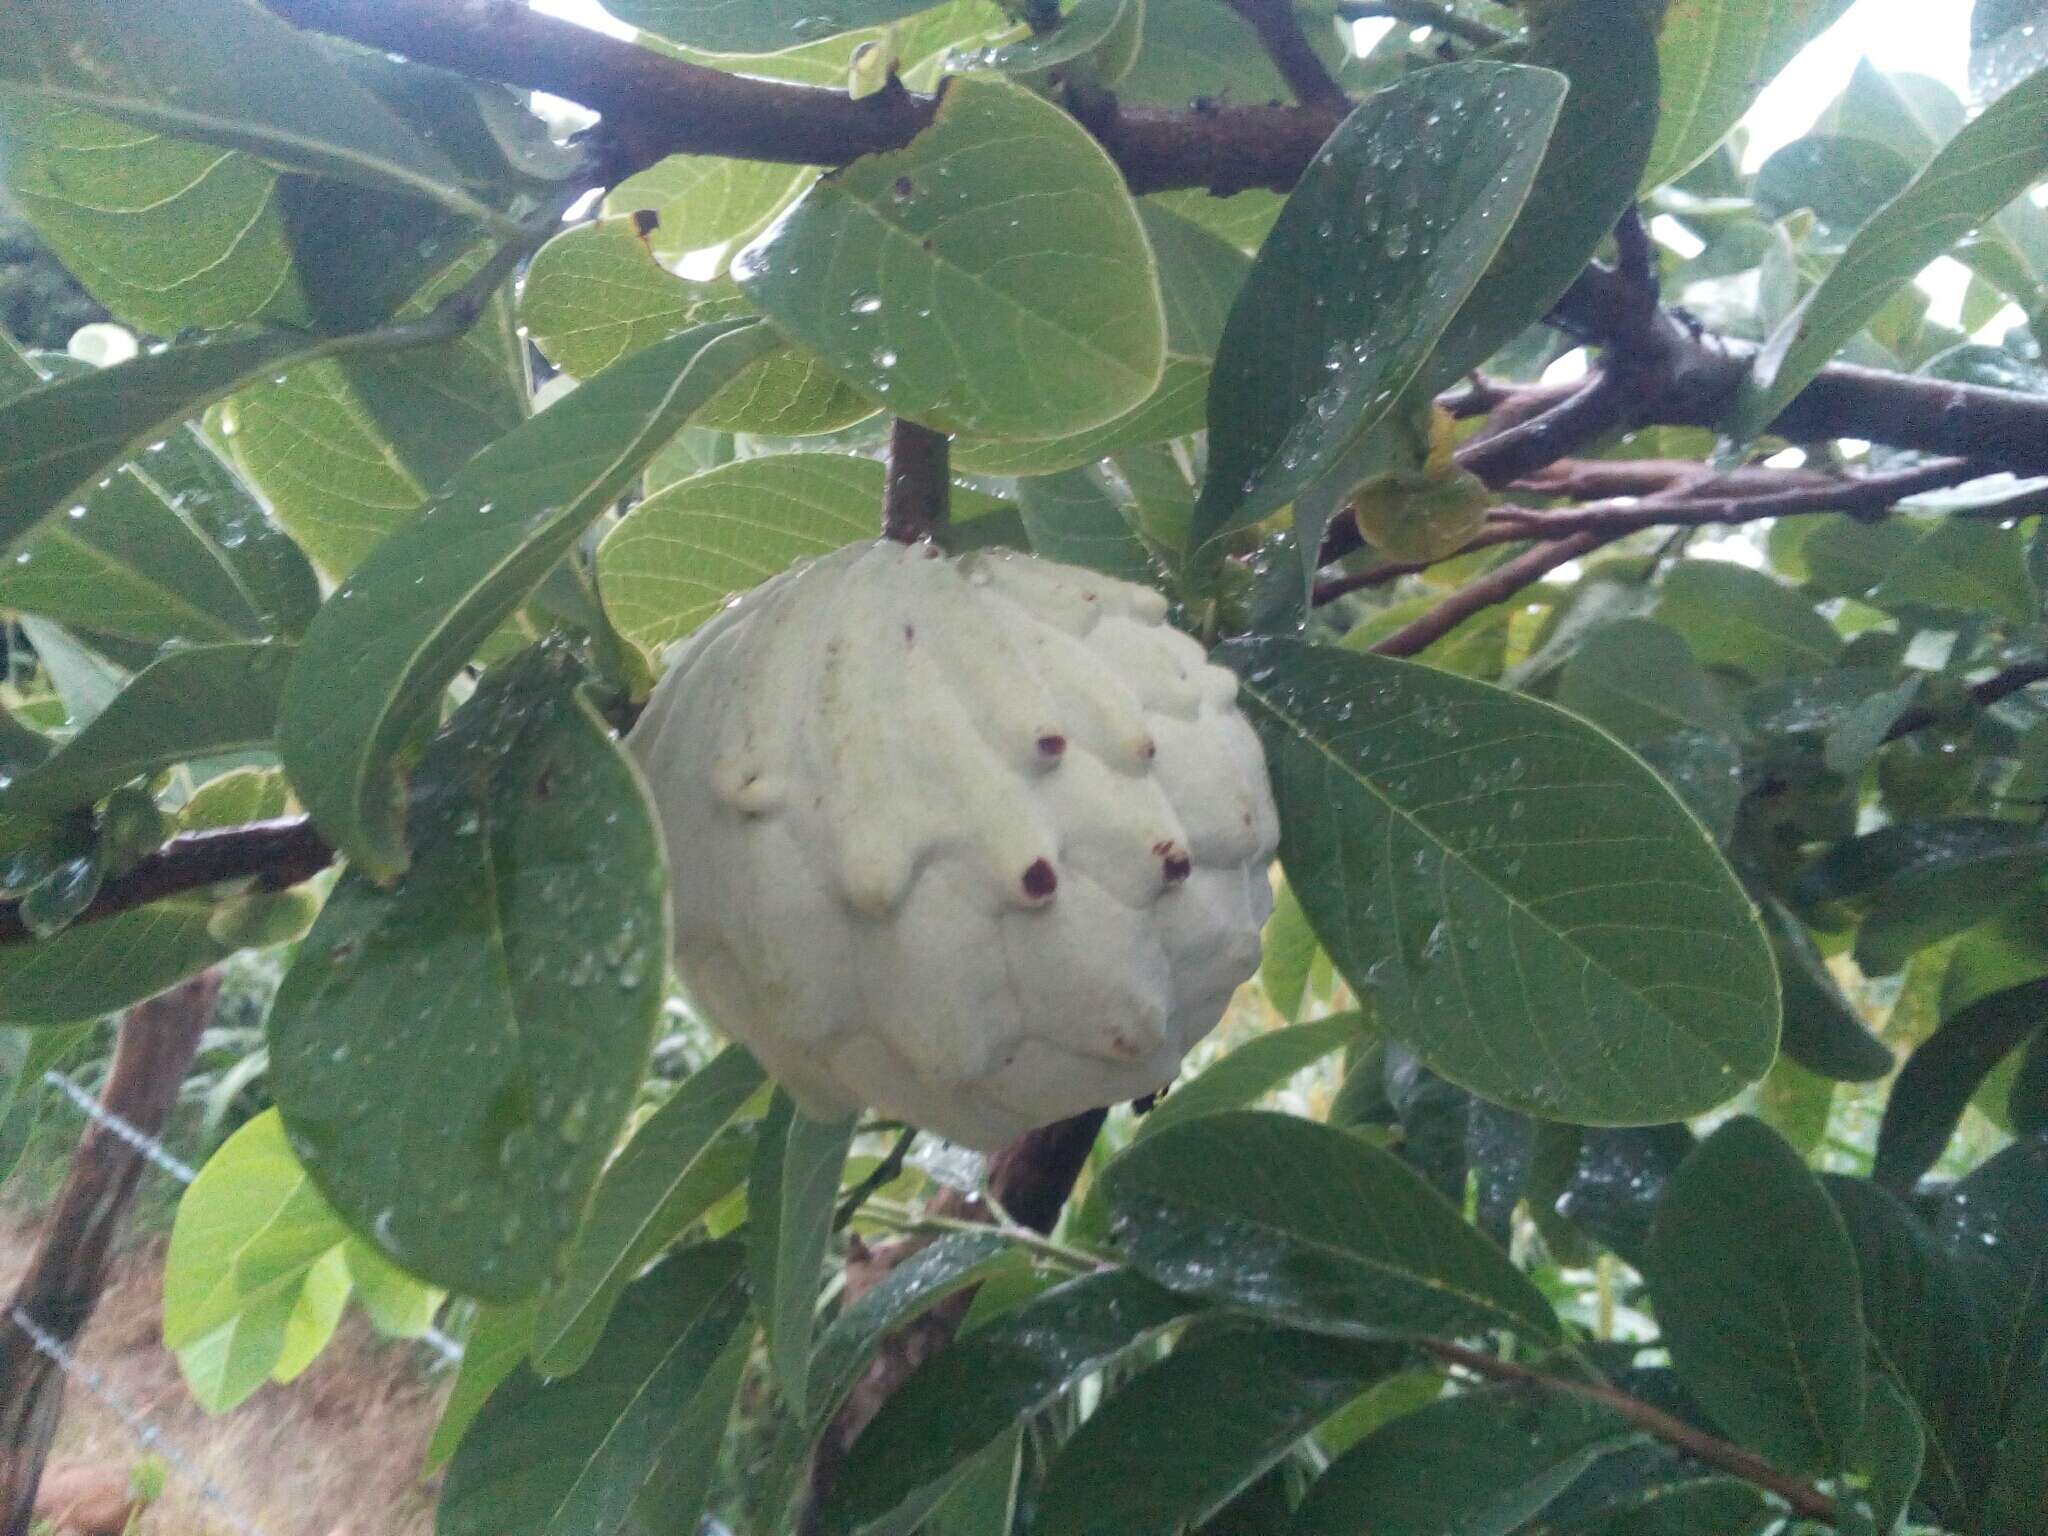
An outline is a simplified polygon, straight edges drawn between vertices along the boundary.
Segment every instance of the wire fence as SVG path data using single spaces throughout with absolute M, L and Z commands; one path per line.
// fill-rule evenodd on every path
M 265 1532 L 191 1456 L 179 1448 L 147 1413 L 122 1398 L 97 1370 L 84 1363 L 59 1335 L 18 1305 L 8 1315 L 37 1351 L 54 1364 L 68 1380 L 119 1420 L 141 1448 L 159 1459 L 170 1474 L 184 1481 L 241 1536 L 266 1536 Z M 159 1139 L 103 1106 L 90 1092 L 60 1071 L 46 1071 L 41 1082 L 55 1090 L 78 1113 L 126 1145 L 152 1166 L 185 1187 L 197 1178 L 197 1171 L 168 1150 Z M 428 1326 L 417 1341 L 436 1354 L 438 1367 L 451 1367 L 462 1361 L 463 1345 L 436 1326 Z

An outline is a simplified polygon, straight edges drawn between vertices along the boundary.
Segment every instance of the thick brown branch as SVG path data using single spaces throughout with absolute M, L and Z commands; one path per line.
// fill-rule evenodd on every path
M 949 502 L 949 437 L 905 418 L 896 418 L 891 426 L 882 516 L 882 535 L 906 544 L 929 538 L 947 521 Z
M 107 881 L 73 924 L 93 922 L 170 897 L 233 879 L 258 878 L 277 889 L 309 878 L 327 866 L 335 855 L 305 817 L 299 817 L 181 835 L 122 875 Z M 0 902 L 0 945 L 30 942 L 34 936 L 23 919 L 19 902 Z
M 1300 105 L 1343 113 L 1351 107 L 1347 95 L 1309 43 L 1302 30 L 1292 0 L 1226 0 L 1233 10 L 1249 25 Z
M 1718 1438 L 1654 1406 L 1607 1384 L 1550 1375 L 1447 1340 L 1422 1340 L 1419 1346 L 1434 1358 L 1483 1378 L 1542 1391 L 1580 1397 L 1603 1405 L 1627 1423 L 1708 1466 L 1727 1473 L 1782 1498 L 1793 1511 L 1804 1518 L 1833 1523 L 1837 1514 L 1834 1501 L 1812 1485 L 1782 1472 L 1754 1453 Z

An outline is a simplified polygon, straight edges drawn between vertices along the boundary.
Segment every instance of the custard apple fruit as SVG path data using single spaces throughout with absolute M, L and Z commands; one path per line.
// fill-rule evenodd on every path
M 792 568 L 735 601 L 683 642 L 629 739 L 658 803 L 675 882 L 675 968 L 713 1023 L 748 1046 L 810 1114 L 832 1118 L 867 1105 L 966 1145 L 992 1148 L 1034 1126 L 1161 1088 L 1257 964 L 1278 827 L 1260 744 L 1235 705 L 1236 679 L 1165 622 L 1166 602 L 1153 590 L 1025 555 L 985 552 L 948 559 L 931 546 L 881 542 L 851 547 Z

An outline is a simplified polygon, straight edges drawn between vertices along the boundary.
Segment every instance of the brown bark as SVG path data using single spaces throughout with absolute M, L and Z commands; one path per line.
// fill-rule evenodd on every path
M 81 1336 L 94 1310 L 145 1163 L 143 1155 L 96 1120 L 87 1124 L 40 1245 L 0 1321 L 0 1536 L 28 1536 L 38 1484 L 62 1408 L 65 1382 L 62 1370 L 14 1320 L 18 1311 L 67 1347 Z M 129 1011 L 120 1028 L 110 1073 L 100 1101 L 104 1109 L 151 1137 L 161 1134 L 214 1006 L 219 978 L 205 973 Z

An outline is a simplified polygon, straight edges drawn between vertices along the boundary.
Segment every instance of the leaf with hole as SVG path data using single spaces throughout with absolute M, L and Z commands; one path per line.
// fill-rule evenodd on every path
M 1555 706 L 1421 666 L 1278 639 L 1231 643 L 1220 654 L 1245 679 L 1242 696 L 1265 745 L 1281 819 L 1281 862 L 1325 949 L 1372 1006 L 1381 1027 L 1445 1077 L 1496 1102 L 1542 1117 L 1608 1124 L 1654 1123 L 1704 1111 L 1763 1075 L 1776 1052 L 1780 1014 L 1775 966 L 1764 934 L 1740 885 L 1696 820 L 1635 756 Z

